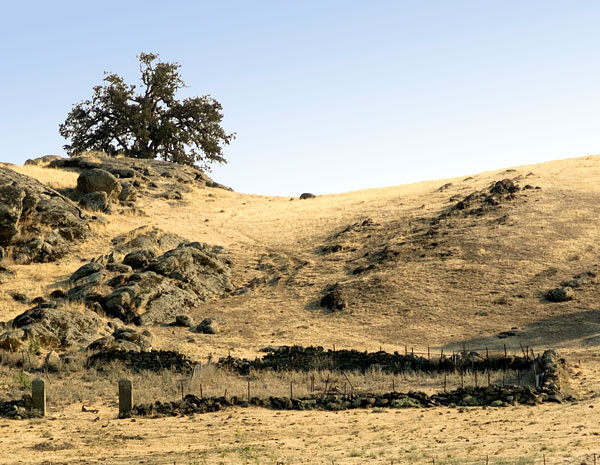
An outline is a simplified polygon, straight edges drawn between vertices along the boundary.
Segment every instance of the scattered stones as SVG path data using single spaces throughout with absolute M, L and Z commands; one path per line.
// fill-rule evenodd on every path
M 25 294 L 20 292 L 9 292 L 9 294 L 13 299 L 14 300 L 20 303 L 27 304 L 29 303 L 29 300 Z
M 319 249 L 322 254 L 330 254 L 339 252 L 343 250 L 344 248 L 342 245 L 338 244 L 334 244 L 332 245 L 327 245 L 323 246 Z
M 568 301 L 573 299 L 574 293 L 571 287 L 565 286 L 567 287 L 558 287 L 547 292 L 546 296 L 549 301 L 553 302 L 563 302 Z
M 575 275 L 571 280 L 562 283 L 562 286 L 567 287 L 575 288 L 579 288 L 592 283 L 597 276 L 596 272 L 588 270 L 588 271 Z
M 492 183 L 488 189 L 473 192 L 456 203 L 442 213 L 438 220 L 445 217 L 458 214 L 462 212 L 466 215 L 476 215 L 480 216 L 493 209 L 496 208 L 506 201 L 515 200 L 517 191 L 518 192 L 522 189 L 510 179 L 504 179 Z M 453 196 L 450 201 L 456 201 L 458 196 Z

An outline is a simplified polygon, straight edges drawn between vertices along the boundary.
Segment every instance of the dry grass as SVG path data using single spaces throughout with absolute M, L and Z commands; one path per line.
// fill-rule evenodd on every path
M 24 166 L 14 165 L 9 167 L 20 173 L 31 177 L 45 184 L 54 189 L 71 188 L 76 187 L 79 174 L 73 171 L 69 171 L 60 169 L 54 169 L 41 166 L 28 165 Z
M 104 404 L 114 391 L 113 379 L 97 373 L 98 394 L 84 383 L 71 401 L 101 402 L 101 421 L 93 423 L 74 406 L 57 408 L 52 412 L 59 420 L 43 427 L 74 445 L 74 449 L 42 453 L 58 462 L 74 461 L 84 446 L 96 459 L 104 454 L 95 444 L 118 450 L 111 463 L 129 463 L 137 458 L 148 463 L 205 463 L 244 463 L 257 457 L 260 463 L 415 463 L 465 463 L 489 455 L 491 463 L 541 463 L 542 451 L 556 463 L 589 462 L 589 453 L 597 448 L 597 389 L 600 361 L 595 357 L 600 340 L 598 283 L 577 291 L 575 300 L 559 304 L 544 301 L 542 293 L 576 274 L 597 267 L 600 250 L 600 157 L 595 156 L 496 171 L 465 177 L 316 197 L 312 201 L 244 194 L 215 189 L 195 189 L 179 203 L 143 197 L 138 201 L 146 216 L 112 214 L 107 225 L 96 229 L 96 235 L 57 264 L 10 266 L 15 275 L 0 274 L 0 320 L 8 320 L 28 308 L 6 294 L 17 290 L 32 298 L 58 286 L 84 262 L 110 251 L 109 239 L 147 224 L 187 238 L 225 247 L 232 261 L 234 283 L 241 287 L 257 276 L 279 277 L 277 283 L 211 302 L 189 312 L 198 321 L 209 315 L 223 321 L 220 335 L 199 335 L 182 328 L 152 327 L 156 348 L 179 350 L 197 361 L 224 356 L 255 357 L 259 347 L 275 344 L 323 345 L 368 350 L 403 351 L 405 344 L 422 352 L 428 347 L 449 351 L 460 346 L 520 349 L 520 343 L 536 348 L 558 347 L 574 366 L 582 358 L 581 376 L 574 378 L 572 389 L 583 400 L 575 404 L 499 410 L 470 410 L 467 415 L 455 412 L 413 411 L 396 414 L 269 412 L 251 410 L 207 415 L 198 423 L 192 419 L 137 420 L 136 431 L 144 441 L 123 440 L 132 425 L 114 421 L 114 404 Z M 517 200 L 484 217 L 455 218 L 442 226 L 436 249 L 428 249 L 414 239 L 448 205 L 451 195 L 465 196 L 507 176 L 543 189 L 521 192 Z M 328 314 L 316 305 L 325 287 L 338 281 L 343 285 L 351 305 L 343 312 Z M 23 456 L 23 450 L 40 442 L 24 425 L 10 426 L 11 437 L 22 436 L 25 440 L 0 442 L 6 457 Z M 365 274 L 353 275 L 351 271 L 385 246 L 400 248 L 399 258 Z M 75 186 L 75 173 L 29 167 L 13 168 L 60 187 Z M 221 375 L 219 382 L 205 378 L 207 389 L 245 391 L 245 380 Z M 332 237 L 351 224 L 369 217 L 379 225 L 368 232 Z M 288 392 L 290 378 L 273 376 L 264 389 Z M 338 241 L 348 248 L 336 254 L 322 255 L 317 247 Z M 149 383 L 177 398 L 178 391 L 158 379 Z M 427 390 L 440 382 L 417 379 L 407 380 Z M 515 327 L 518 336 L 500 340 L 496 334 Z M 65 375 L 65 380 L 54 380 L 63 389 L 75 379 Z M 305 375 L 297 375 L 298 390 L 307 385 Z M 453 183 L 445 192 L 437 191 L 444 183 Z M 384 377 L 378 382 L 385 387 L 392 380 Z M 12 374 L 0 378 L 11 385 Z M 165 437 L 179 437 L 165 446 Z M 60 436 L 53 425 L 66 428 Z M 100 428 L 108 420 L 115 427 Z

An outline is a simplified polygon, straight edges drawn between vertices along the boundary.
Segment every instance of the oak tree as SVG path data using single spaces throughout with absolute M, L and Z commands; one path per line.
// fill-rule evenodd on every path
M 225 132 L 221 125 L 223 117 L 221 103 L 209 96 L 196 97 L 177 100 L 176 91 L 186 86 L 179 73 L 180 64 L 160 61 L 157 54 L 141 53 L 139 57 L 141 80 L 140 86 L 126 84 L 123 78 L 115 74 L 105 73 L 104 84 L 94 87 L 92 98 L 75 105 L 59 128 L 60 134 L 71 142 L 63 147 L 70 156 L 86 151 L 97 150 L 113 155 L 121 153 L 130 157 L 152 159 L 157 158 L 176 163 L 192 165 L 198 163 L 205 169 L 213 162 L 224 163 L 223 147 L 232 141 L 236 134 Z

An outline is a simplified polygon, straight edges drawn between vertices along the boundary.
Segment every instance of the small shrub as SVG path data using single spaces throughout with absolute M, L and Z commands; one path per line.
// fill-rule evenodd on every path
M 23 389 L 30 389 L 32 384 L 32 382 L 28 375 L 25 372 L 21 371 L 14 374 L 13 375 L 13 384 L 17 386 L 18 388 Z

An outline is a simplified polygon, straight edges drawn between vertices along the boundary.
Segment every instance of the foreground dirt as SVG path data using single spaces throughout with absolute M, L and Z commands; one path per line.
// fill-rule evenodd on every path
M 48 421 L 0 421 L 2 454 L 0 464 L 27 463 L 193 464 L 208 463 L 213 464 L 278 463 L 290 464 L 433 463 L 484 463 L 488 455 L 490 463 L 542 463 L 544 454 L 549 464 L 589 462 L 594 452 L 600 453 L 600 426 L 597 421 L 600 398 L 574 404 L 550 405 L 496 409 L 469 408 L 464 411 L 453 409 L 363 411 L 327 412 L 279 412 L 252 408 L 221 412 L 188 418 L 176 418 L 121 420 L 115 419 L 116 406 L 98 405 L 99 414 L 83 413 L 78 406 L 59 412 L 51 412 Z
M 85 406 L 99 412 L 83 412 L 79 403 L 58 409 L 50 404 L 47 418 L 18 421 L 0 420 L 0 464 L 28 463 L 35 464 L 128 464 L 133 463 L 156 464 L 389 464 L 476 464 L 544 464 L 593 464 L 594 454 L 600 455 L 600 425 L 597 412 L 600 407 L 600 356 L 594 349 L 573 351 L 569 358 L 567 390 L 575 396 L 575 402 L 496 408 L 371 409 L 336 412 L 276 411 L 257 408 L 238 408 L 188 417 L 117 419 L 116 397 Z

